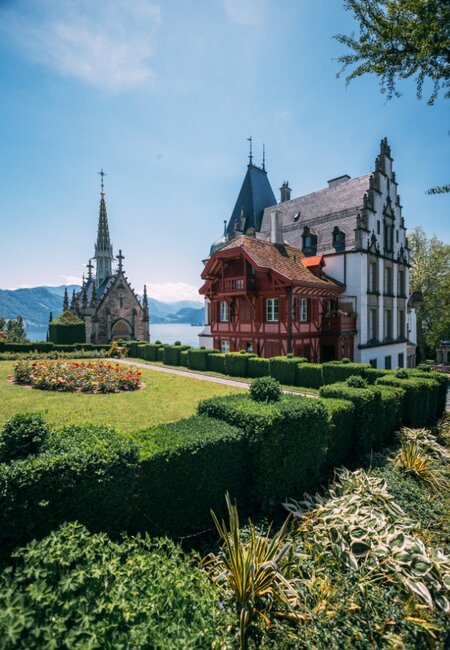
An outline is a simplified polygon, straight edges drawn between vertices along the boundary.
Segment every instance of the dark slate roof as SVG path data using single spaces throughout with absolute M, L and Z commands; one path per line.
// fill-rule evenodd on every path
M 107 291 L 111 285 L 112 285 L 114 280 L 114 276 L 109 276 L 111 277 L 106 278 L 98 287 L 96 290 L 96 297 L 98 301 L 100 300 Z
M 354 245 L 354 230 L 356 226 L 356 216 L 363 206 L 363 195 L 368 191 L 370 173 L 339 184 L 281 203 L 276 206 L 281 215 L 284 241 L 297 248 L 302 248 L 303 226 L 309 226 L 311 233 L 317 235 L 318 241 L 317 252 L 321 254 L 333 252 L 332 237 L 333 229 L 336 225 L 346 234 L 346 249 L 352 249 Z M 266 208 L 263 215 L 261 226 L 261 232 L 266 235 L 270 234 L 270 217 L 271 209 Z
M 234 231 L 239 227 L 242 210 L 245 217 L 245 224 L 243 230 L 245 233 L 250 227 L 259 230 L 261 223 L 263 212 L 265 208 L 276 205 L 276 200 L 267 176 L 267 172 L 262 168 L 249 164 L 234 208 L 228 224 L 227 231 L 230 235 L 234 235 Z

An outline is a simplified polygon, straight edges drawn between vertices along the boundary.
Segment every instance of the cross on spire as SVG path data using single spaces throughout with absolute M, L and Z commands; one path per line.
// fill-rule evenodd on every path
M 123 271 L 123 264 L 122 264 L 124 257 L 122 254 L 121 248 L 119 251 L 119 254 L 116 256 L 119 261 L 119 264 L 118 271 L 121 272 Z
M 249 141 L 249 165 L 252 165 L 253 163 L 252 143 L 252 136 L 246 139 Z
M 103 171 L 103 167 L 101 170 L 102 171 L 97 172 L 101 177 L 101 188 L 102 194 L 104 191 L 104 176 L 108 175 Z

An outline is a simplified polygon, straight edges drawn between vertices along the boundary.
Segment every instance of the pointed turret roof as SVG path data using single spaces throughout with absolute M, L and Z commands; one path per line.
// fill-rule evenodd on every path
M 105 194 L 102 189 L 101 195 L 99 211 L 99 215 L 97 237 L 96 250 L 109 250 L 111 247 L 111 242 L 110 238 L 107 214 L 105 199 Z
M 252 163 L 252 157 L 250 157 L 250 161 L 235 205 L 227 227 L 228 234 L 233 236 L 236 229 L 245 232 L 250 228 L 260 229 L 261 222 L 264 209 L 276 205 L 277 202 L 269 181 L 265 167 L 258 167 Z

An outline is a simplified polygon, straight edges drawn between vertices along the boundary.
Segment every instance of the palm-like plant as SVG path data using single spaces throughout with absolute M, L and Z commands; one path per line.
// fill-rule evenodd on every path
M 294 582 L 286 577 L 289 566 L 289 553 L 293 545 L 286 540 L 287 520 L 279 531 L 271 539 L 270 528 L 264 536 L 258 534 L 253 523 L 249 521 L 249 537 L 244 541 L 240 526 L 237 504 L 232 505 L 228 492 L 225 496 L 229 518 L 229 529 L 224 520 L 220 522 L 213 511 L 211 511 L 214 522 L 223 544 L 219 554 L 210 554 L 203 559 L 201 565 L 207 572 L 211 580 L 224 592 L 231 592 L 236 600 L 239 613 L 239 626 L 240 650 L 247 648 L 247 629 L 251 620 L 258 616 L 268 623 L 268 615 L 276 602 L 280 605 L 291 610 L 297 598 L 297 593 L 294 588 Z

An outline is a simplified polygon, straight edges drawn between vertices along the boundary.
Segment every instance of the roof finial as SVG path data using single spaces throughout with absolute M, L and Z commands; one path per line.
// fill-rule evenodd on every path
M 253 161 L 252 144 L 252 136 L 246 139 L 249 141 L 249 165 L 253 165 Z
M 226 236 L 227 232 L 227 220 L 224 220 L 224 236 Z
M 122 272 L 123 270 L 123 262 L 124 256 L 122 255 L 122 251 L 120 248 L 119 252 L 120 253 L 116 256 L 119 262 L 118 271 L 118 272 Z
M 88 272 L 88 280 L 91 280 L 92 278 L 92 273 L 93 265 L 91 259 L 89 259 L 89 262 L 87 266 Z
M 265 145 L 263 142 L 263 153 L 262 166 L 262 170 L 265 171 L 266 171 L 265 168 Z
M 104 193 L 104 176 L 108 175 L 103 171 L 103 167 L 100 172 L 96 172 L 101 176 L 101 192 Z

